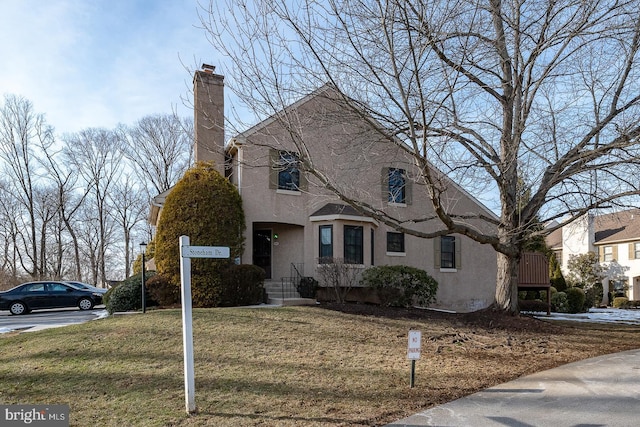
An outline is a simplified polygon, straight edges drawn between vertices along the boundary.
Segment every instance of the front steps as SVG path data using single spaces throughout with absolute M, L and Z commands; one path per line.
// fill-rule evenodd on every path
M 291 280 L 283 279 L 281 281 L 265 280 L 264 286 L 267 296 L 268 303 L 271 304 L 284 306 L 305 305 L 316 305 L 316 299 L 306 298 L 301 298 Z

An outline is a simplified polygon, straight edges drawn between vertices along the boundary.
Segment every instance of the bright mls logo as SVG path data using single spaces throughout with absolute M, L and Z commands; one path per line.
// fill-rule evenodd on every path
M 0 405 L 0 425 L 9 427 L 14 426 L 23 426 L 27 425 L 31 426 L 54 427 L 69 427 L 69 405 Z

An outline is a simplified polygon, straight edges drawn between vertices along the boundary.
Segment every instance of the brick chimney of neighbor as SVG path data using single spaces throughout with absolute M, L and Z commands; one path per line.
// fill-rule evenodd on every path
M 195 72 L 193 81 L 194 99 L 195 161 L 213 161 L 218 171 L 224 176 L 224 87 L 223 76 L 214 73 L 216 67 L 206 64 L 202 64 L 202 69 Z

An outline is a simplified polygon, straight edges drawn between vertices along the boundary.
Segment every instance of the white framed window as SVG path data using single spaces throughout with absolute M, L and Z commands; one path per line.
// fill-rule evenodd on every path
M 605 246 L 604 249 L 604 261 L 607 262 L 612 261 L 614 260 L 613 247 L 614 246 Z

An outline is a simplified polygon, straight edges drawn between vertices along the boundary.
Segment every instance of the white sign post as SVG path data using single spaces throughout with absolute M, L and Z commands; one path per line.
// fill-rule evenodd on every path
M 230 248 L 224 247 L 190 246 L 190 241 L 188 236 L 180 236 L 179 241 L 181 260 L 180 264 L 181 280 L 182 314 L 183 330 L 184 368 L 185 400 L 187 413 L 191 414 L 196 412 L 195 397 L 194 362 L 193 341 L 192 314 L 191 277 L 191 258 L 230 258 Z
M 411 359 L 411 366 L 410 387 L 413 388 L 415 383 L 415 366 L 416 360 L 420 359 L 421 347 L 421 331 L 415 330 L 410 330 L 408 336 L 408 347 L 407 356 L 410 361 Z

